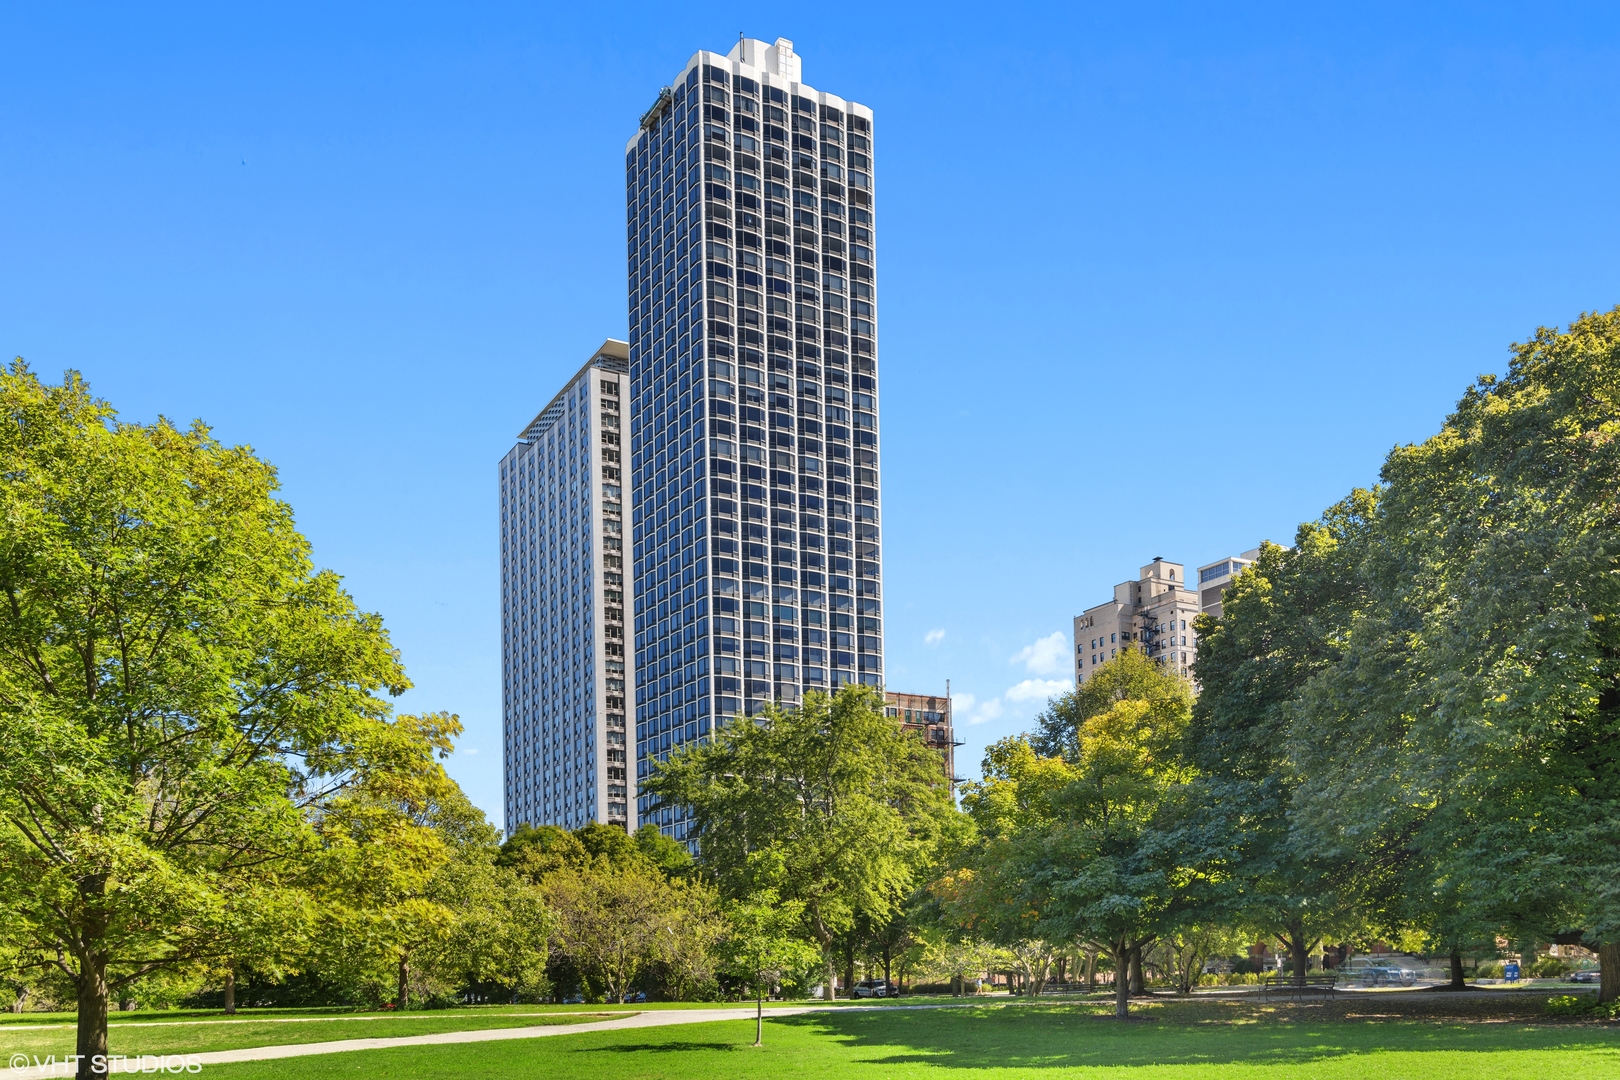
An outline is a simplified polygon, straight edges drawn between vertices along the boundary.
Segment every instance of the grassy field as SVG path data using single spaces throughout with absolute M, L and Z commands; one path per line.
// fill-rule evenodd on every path
M 257 1010 L 251 1015 L 227 1018 L 218 1013 L 153 1012 L 136 1019 L 115 1018 L 109 1026 L 109 1052 L 116 1054 L 184 1054 L 229 1049 L 362 1038 L 380 1038 L 497 1028 L 568 1024 L 598 1020 L 614 1014 L 591 1007 L 540 1011 L 533 1006 L 494 1010 L 474 1009 L 430 1011 L 403 1014 L 346 1012 L 333 1015 L 313 1010 Z M 71 1054 L 76 1041 L 73 1017 L 21 1017 L 0 1019 L 0 1058 L 19 1053 L 40 1057 Z
M 496 1080 L 534 1075 L 607 1080 L 679 1080 L 734 1075 L 765 1078 L 936 1078 L 961 1069 L 987 1080 L 1016 1077 L 1111 1077 L 1231 1080 L 1311 1078 L 1417 1078 L 1433 1080 L 1620 1078 L 1620 1025 L 1543 1021 L 1539 1016 L 1540 1000 L 1439 1001 L 1380 995 L 1378 1000 L 1270 1007 L 1241 1002 L 1162 1003 L 1141 1007 L 1139 1018 L 1123 1025 L 1105 1016 L 1102 1005 L 1007 1004 L 918 1011 L 833 1012 L 768 1020 L 765 1048 L 752 1049 L 753 1024 L 733 1022 L 610 1032 L 492 1044 L 411 1048 L 207 1067 L 220 1080 L 353 1080 L 362 1074 L 428 1080 Z

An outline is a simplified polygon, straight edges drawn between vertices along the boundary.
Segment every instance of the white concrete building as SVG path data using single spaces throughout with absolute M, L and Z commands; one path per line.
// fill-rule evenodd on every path
M 551 824 L 573 829 L 595 821 L 634 827 L 634 779 L 629 770 L 626 703 L 634 659 L 626 646 L 625 539 L 632 529 L 623 499 L 623 473 L 629 405 L 627 343 L 608 339 L 524 430 L 499 465 L 500 498 L 505 826 L 509 833 L 522 824 Z

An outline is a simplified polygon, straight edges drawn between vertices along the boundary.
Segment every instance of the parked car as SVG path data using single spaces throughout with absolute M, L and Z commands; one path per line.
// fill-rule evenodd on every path
M 576 993 L 567 996 L 563 999 L 562 1003 L 566 1005 L 583 1004 L 584 1000 L 582 994 Z
M 1373 986 L 1392 985 L 1412 986 L 1416 980 L 1416 972 L 1411 969 L 1387 966 L 1368 966 L 1354 973 Z
M 897 988 L 891 983 L 881 980 L 867 979 L 854 985 L 854 995 L 858 998 L 884 998 L 896 996 Z
M 1574 983 L 1582 983 L 1593 984 L 1601 982 L 1600 970 L 1582 970 L 1570 973 L 1567 977 L 1567 981 Z

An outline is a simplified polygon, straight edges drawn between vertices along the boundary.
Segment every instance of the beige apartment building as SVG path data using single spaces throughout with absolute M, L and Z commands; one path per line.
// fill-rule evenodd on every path
M 1190 676 L 1197 649 L 1196 615 L 1205 614 L 1220 618 L 1224 591 L 1234 579 L 1260 556 L 1258 548 L 1197 567 L 1195 582 L 1187 582 L 1183 565 L 1158 558 L 1142 568 L 1138 579 L 1117 584 L 1112 601 L 1089 608 L 1074 620 L 1074 663 L 1076 684 L 1086 681 L 1097 667 L 1130 645 L 1180 674 Z
M 1199 594 L 1186 583 L 1184 566 L 1158 557 L 1141 569 L 1138 579 L 1117 584 L 1112 600 L 1087 609 L 1073 621 L 1076 684 L 1082 683 L 1101 665 L 1127 647 L 1135 647 L 1154 660 L 1186 676 L 1196 649 L 1196 635 L 1191 623 L 1200 612 Z

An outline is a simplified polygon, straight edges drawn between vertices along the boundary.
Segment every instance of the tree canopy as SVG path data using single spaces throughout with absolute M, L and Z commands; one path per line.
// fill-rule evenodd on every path
M 719 730 L 710 744 L 692 744 L 672 757 L 642 788 L 657 799 L 689 808 L 696 830 L 701 867 L 733 901 L 768 890 L 803 906 L 806 930 L 825 952 L 829 992 L 836 978 L 834 940 L 861 919 L 881 925 L 927 880 L 947 844 L 962 833 L 938 756 L 884 712 L 881 695 L 866 687 L 846 686 L 833 696 L 811 692 L 794 711 L 771 706 L 753 722 L 738 720 Z
M 1025 942 L 1102 942 L 1122 974 L 1140 958 L 1140 950 L 1173 928 L 1192 909 L 1216 859 L 1189 824 L 1187 795 L 1194 775 L 1183 750 L 1193 696 L 1190 684 L 1137 651 L 1127 648 L 1078 689 L 1053 701 L 1041 719 L 1038 739 L 1008 738 L 986 753 L 984 781 L 969 785 L 964 802 L 980 828 L 983 845 L 965 869 L 944 884 L 948 908 L 972 933 L 1010 948 Z M 1116 1013 L 1128 1013 L 1129 979 L 1117 979 Z M 1043 757 L 1036 746 L 1057 752 Z
M 1620 990 L 1620 733 L 1620 309 L 1578 318 L 1565 332 L 1546 328 L 1516 348 L 1505 376 L 1481 376 L 1434 437 L 1390 452 L 1377 489 L 1358 493 L 1299 531 L 1293 550 L 1270 549 L 1230 588 L 1221 619 L 1204 622 L 1196 673 L 1203 687 L 1193 727 L 1201 767 L 1222 792 L 1245 789 L 1262 813 L 1237 829 L 1262 856 L 1250 891 L 1279 913 L 1353 907 L 1378 925 L 1416 927 L 1453 958 L 1453 979 L 1460 982 L 1459 949 L 1504 934 L 1521 941 L 1585 942 L 1603 955 L 1603 997 Z
M 105 1054 L 108 995 L 159 968 L 250 951 L 271 931 L 264 912 L 292 907 L 304 856 L 319 846 L 317 818 L 364 777 L 387 775 L 399 787 L 435 777 L 438 733 L 391 719 L 387 698 L 410 685 L 378 617 L 358 610 L 333 573 L 315 569 L 270 467 L 246 448 L 220 445 L 204 427 L 122 423 L 76 374 L 47 386 L 18 360 L 0 378 L 0 746 L 0 886 L 13 899 L 27 945 L 41 961 L 58 964 L 77 986 L 81 1075 L 88 1077 L 92 1055 Z

